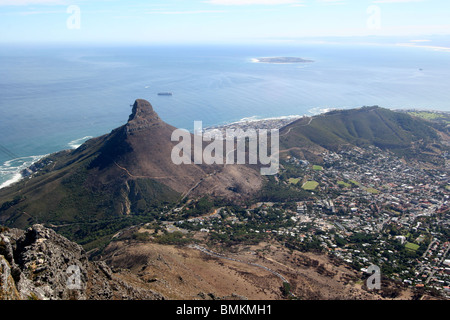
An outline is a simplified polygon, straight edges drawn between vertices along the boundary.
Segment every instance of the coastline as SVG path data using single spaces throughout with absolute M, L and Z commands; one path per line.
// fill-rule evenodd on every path
M 227 129 L 240 129 L 245 130 L 249 128 L 256 129 L 278 129 L 290 123 L 303 117 L 309 117 L 306 115 L 291 115 L 287 116 L 271 117 L 258 119 L 257 116 L 247 117 L 241 119 L 237 121 L 227 123 L 220 125 L 210 126 L 203 129 L 205 131 L 213 132 L 215 130 L 219 130 L 223 132 Z M 16 183 L 29 176 L 32 170 L 28 169 L 34 164 L 48 155 L 41 155 L 39 156 L 31 156 L 8 160 L 3 163 L 1 167 L 7 168 L 10 170 L 2 170 L 9 172 L 4 172 L 5 176 L 9 176 L 6 180 L 0 183 L 0 189 L 6 188 Z M 93 137 L 89 136 L 85 136 L 85 137 L 73 140 L 67 143 L 69 150 L 73 150 L 81 146 L 84 142 Z M 20 160 L 21 159 L 31 159 L 31 161 L 23 161 L 23 163 L 11 167 L 11 162 Z
M 204 131 L 209 130 L 217 130 L 239 128 L 248 127 L 252 126 L 252 128 L 259 129 L 278 129 L 292 122 L 304 117 L 309 117 L 306 115 L 290 115 L 288 116 L 271 117 L 263 118 L 257 118 L 257 116 L 247 117 L 241 119 L 237 121 L 211 126 L 204 128 Z
M 419 45 L 416 43 L 397 43 L 396 46 L 404 47 L 419 48 L 427 49 L 437 51 L 446 52 L 450 52 L 450 47 L 439 46 L 435 45 Z M 425 40 L 424 40 L 420 42 L 425 42 Z
M 85 142 L 89 139 L 94 138 L 91 136 L 86 136 L 84 137 L 70 141 L 67 145 L 71 148 L 69 149 L 76 149 L 82 145 Z
M 30 156 L 22 157 L 5 161 L 2 165 L 1 170 L 5 177 L 9 177 L 4 181 L 0 183 L 0 189 L 6 188 L 13 184 L 22 180 L 22 179 L 27 176 L 22 173 L 30 168 L 34 164 L 48 155 L 38 155 L 36 156 Z M 12 163 L 16 161 L 22 161 L 13 167 Z
M 245 117 L 237 121 L 216 125 L 210 126 L 203 128 L 203 132 L 206 138 L 218 131 L 225 135 L 227 129 L 236 130 L 261 129 L 265 129 L 269 130 L 274 129 L 279 129 L 301 118 L 309 118 L 335 110 L 345 110 L 345 108 L 323 108 L 316 107 L 307 111 L 312 115 L 292 115 L 275 117 L 259 118 L 257 116 Z M 32 170 L 28 169 L 34 164 L 49 155 L 30 156 L 22 157 L 5 161 L 1 167 L 3 172 L 2 173 L 10 177 L 6 180 L 0 183 L 0 189 L 8 187 L 15 183 L 16 183 L 29 176 Z M 449 111 L 430 110 L 426 109 L 404 108 L 406 109 L 391 109 L 392 111 L 401 112 L 425 112 L 446 114 L 450 114 Z M 93 138 L 90 136 L 85 136 L 85 137 L 73 140 L 68 143 L 69 150 L 73 150 L 79 147 L 87 140 Z M 15 166 L 11 166 L 12 162 L 17 161 L 22 159 L 31 159 L 24 162 Z
M 15 183 L 20 181 L 30 175 L 33 170 L 29 169 L 36 163 L 47 156 L 48 155 L 39 155 L 27 156 L 13 159 L 5 161 L 0 167 L 3 177 L 7 179 L 3 181 L 0 180 L 0 189 L 6 188 Z M 73 140 L 67 143 L 68 149 L 65 150 L 74 150 L 81 146 L 85 142 L 94 137 L 90 136 L 84 136 L 84 137 Z M 14 166 L 11 165 L 13 162 L 23 160 L 25 161 Z M 27 162 L 26 159 L 31 159 Z
M 274 129 L 278 130 L 287 125 L 299 119 L 304 118 L 310 117 L 306 115 L 301 116 L 297 115 L 293 115 L 289 116 L 276 117 L 261 119 L 254 119 L 254 117 L 241 119 L 241 120 L 226 124 L 208 127 L 204 128 L 202 133 L 204 138 L 211 139 L 217 139 L 217 134 L 218 136 L 226 139 L 227 135 L 227 130 L 231 130 L 238 134 L 237 138 L 244 137 L 249 130 L 265 130 L 269 131 Z
M 0 185 L 0 189 L 2 189 L 8 187 L 13 184 L 17 182 L 18 182 L 24 178 L 22 174 L 19 172 L 20 173 L 15 173 L 13 177 L 10 179 L 4 182 Z
M 259 63 L 278 64 L 297 64 L 310 63 L 314 62 L 313 60 L 309 60 L 297 57 L 263 57 L 259 58 L 251 58 L 252 63 Z

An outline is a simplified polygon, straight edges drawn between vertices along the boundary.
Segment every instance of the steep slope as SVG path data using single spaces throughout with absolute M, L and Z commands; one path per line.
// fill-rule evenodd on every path
M 280 145 L 282 150 L 296 151 L 307 157 L 309 149 L 311 156 L 326 150 L 336 151 L 349 146 L 365 146 L 374 145 L 384 150 L 389 150 L 400 156 L 411 159 L 430 161 L 439 161 L 440 152 L 443 147 L 440 143 L 440 136 L 432 123 L 412 117 L 408 114 L 396 112 L 375 106 L 357 109 L 333 111 L 310 118 L 304 118 L 296 121 L 283 128 L 280 133 Z
M 88 260 L 86 252 L 81 247 L 42 225 L 34 225 L 26 230 L 0 228 L 0 300 L 206 300 L 277 300 L 290 299 L 283 294 L 283 279 L 289 281 L 292 293 L 298 298 L 307 300 L 362 299 L 372 300 L 385 298 L 383 292 L 371 292 L 363 288 L 358 284 L 364 280 L 361 273 L 351 269 L 341 262 L 324 255 L 287 250 L 282 244 L 275 242 L 246 246 L 236 246 L 234 250 L 221 258 L 209 255 L 193 246 L 177 246 L 119 239 L 111 244 L 105 249 L 103 259 L 95 261 Z M 401 299 L 411 299 L 412 294 L 409 289 L 402 288 L 392 282 L 383 282 L 383 289 L 393 288 L 402 294 Z M 264 247 L 264 254 L 260 253 Z
M 136 100 L 132 112 L 126 125 L 114 130 L 99 150 L 100 154 L 90 165 L 89 169 L 100 172 L 104 182 L 108 184 L 108 179 L 114 179 L 119 173 L 130 179 L 150 179 L 159 181 L 179 193 L 185 192 L 199 179 L 209 173 L 211 169 L 206 166 L 181 166 L 174 164 L 171 160 L 171 152 L 176 143 L 171 141 L 171 135 L 176 128 L 164 123 L 155 112 L 149 102 L 142 100 Z
M 118 223 L 130 216 L 159 216 L 169 206 L 178 202 L 184 195 L 201 196 L 208 194 L 236 199 L 256 193 L 261 185 L 261 177 L 257 171 L 244 165 L 231 169 L 224 166 L 195 164 L 175 164 L 171 159 L 172 149 L 179 143 L 170 139 L 175 128 L 161 120 L 148 101 L 137 99 L 127 123 L 108 134 L 88 141 L 74 151 L 63 151 L 49 156 L 34 165 L 34 175 L 8 188 L 0 190 L 0 224 L 21 228 L 26 227 L 34 223 L 45 223 L 66 228 L 73 226 L 65 234 L 78 234 L 77 238 L 87 236 L 96 222 L 113 220 Z M 89 231 L 73 227 L 80 224 L 91 225 Z M 236 185 L 245 192 L 238 194 L 234 192 Z M 106 225 L 97 224 L 96 230 L 106 229 Z M 128 225 L 123 224 L 115 229 Z
M 187 196 L 197 198 L 209 195 L 218 198 L 225 198 L 233 202 L 259 199 L 265 180 L 256 166 L 236 165 L 173 164 L 171 154 L 178 141 L 170 141 L 175 128 L 161 120 L 148 101 L 137 99 L 127 123 L 108 134 L 89 140 L 76 150 L 60 152 L 49 156 L 33 166 L 34 173 L 28 178 L 8 188 L 0 190 L 0 223 L 12 227 L 24 228 L 36 223 L 44 223 L 58 227 L 63 234 L 77 240 L 83 239 L 82 244 L 99 240 L 102 236 L 109 237 L 122 228 L 158 217 Z M 408 160 L 426 162 L 436 166 L 446 165 L 443 155 L 449 148 L 441 140 L 448 135 L 441 132 L 430 122 L 378 107 L 365 107 L 358 109 L 335 111 L 309 118 L 300 119 L 282 128 L 280 132 L 280 156 L 293 155 L 319 163 L 322 151 L 336 151 L 346 147 L 374 145 L 382 149 L 392 151 Z
M 356 270 L 352 270 L 343 262 L 323 254 L 305 253 L 288 249 L 276 241 L 264 242 L 253 245 L 235 245 L 231 251 L 226 250 L 219 255 L 209 254 L 196 245 L 180 246 L 158 244 L 151 241 L 139 242 L 119 239 L 105 249 L 103 258 L 106 264 L 114 270 L 127 270 L 148 284 L 148 288 L 161 294 L 169 300 L 177 299 L 198 300 L 206 299 L 247 300 L 276 300 L 291 299 L 283 294 L 283 280 L 288 281 L 293 295 L 300 300 L 347 300 L 362 299 L 367 300 L 384 299 L 384 292 L 371 292 L 363 288 L 364 275 Z M 403 292 L 403 299 L 411 299 L 411 295 L 406 288 L 397 288 L 398 292 Z M 395 287 L 394 283 L 385 281 L 382 288 Z M 217 250 L 224 249 L 220 246 Z
M 59 235 L 55 232 L 40 225 L 35 225 L 25 231 L 17 229 L 4 229 L 0 231 L 0 300 L 27 300 L 31 299 L 42 300 L 110 300 L 133 299 L 158 300 L 165 298 L 161 295 L 151 290 L 142 288 L 121 278 L 121 274 L 114 274 L 104 262 L 89 262 L 86 252 L 78 245 Z

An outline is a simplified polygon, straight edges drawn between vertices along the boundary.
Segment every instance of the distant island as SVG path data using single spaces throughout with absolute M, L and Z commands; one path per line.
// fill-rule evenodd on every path
M 262 58 L 257 58 L 253 59 L 254 62 L 265 63 L 277 63 L 281 64 L 294 63 L 305 63 L 314 62 L 314 61 L 301 58 L 297 57 L 264 57 Z

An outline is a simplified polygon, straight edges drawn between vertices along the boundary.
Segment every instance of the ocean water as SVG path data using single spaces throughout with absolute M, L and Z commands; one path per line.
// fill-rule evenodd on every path
M 301 45 L 241 46 L 148 46 L 110 47 L 78 46 L 67 47 L 49 46 L 0 46 L 0 187 L 6 186 L 19 178 L 18 172 L 44 155 L 64 149 L 75 148 L 89 138 L 107 133 L 126 122 L 136 98 L 148 99 L 162 119 L 172 125 L 193 131 L 193 121 L 202 120 L 204 127 L 232 122 L 245 118 L 261 118 L 316 114 L 331 108 L 349 108 L 373 105 L 389 108 L 408 108 L 450 111 L 449 87 L 450 71 L 450 52 L 421 48 L 386 45 L 343 45 L 322 43 Z M 297 64 L 269 64 L 252 62 L 254 57 L 293 56 L 313 60 L 313 63 Z M 172 92 L 173 96 L 157 96 L 162 91 Z

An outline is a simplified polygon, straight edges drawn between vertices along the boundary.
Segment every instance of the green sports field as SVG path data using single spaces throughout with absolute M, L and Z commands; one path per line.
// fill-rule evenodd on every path
M 303 184 L 302 188 L 305 190 L 314 190 L 318 187 L 319 183 L 315 181 L 308 181 L 304 184 Z

